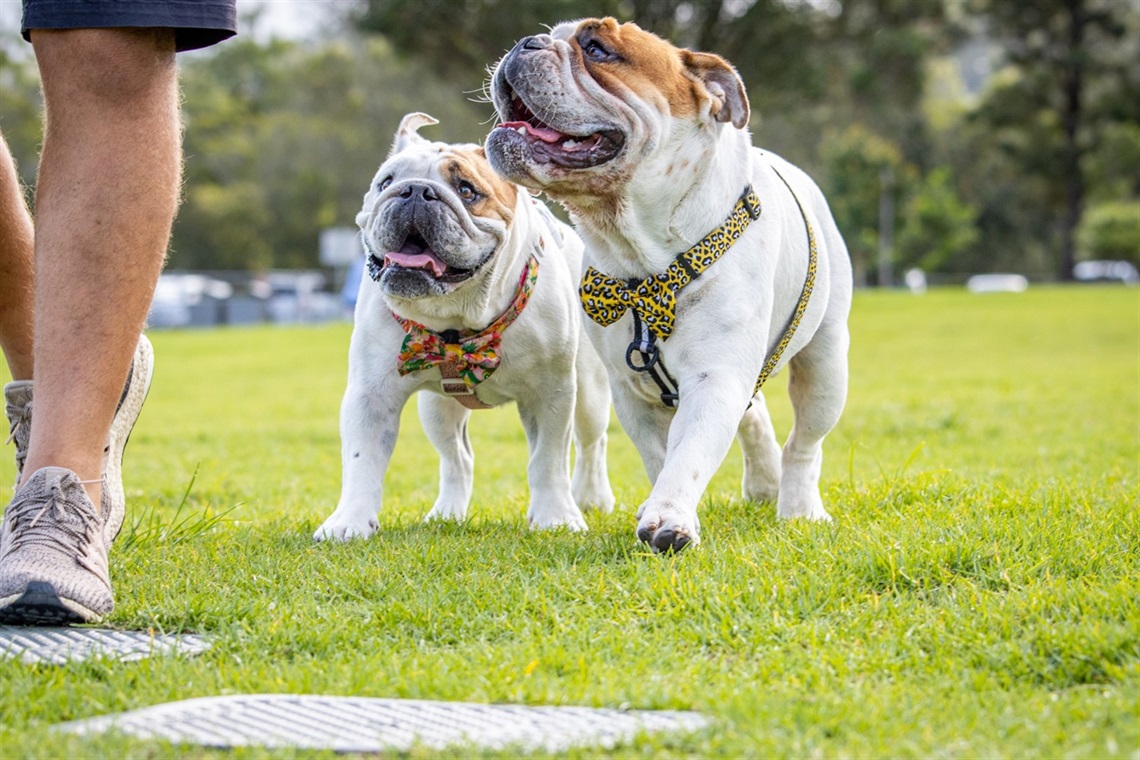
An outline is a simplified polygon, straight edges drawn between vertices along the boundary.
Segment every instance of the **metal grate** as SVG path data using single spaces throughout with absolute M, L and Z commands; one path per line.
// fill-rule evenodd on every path
M 377 752 L 383 750 L 406 750 L 416 745 L 437 749 L 462 744 L 491 749 L 513 748 L 554 752 L 582 746 L 612 747 L 643 732 L 695 731 L 710 724 L 706 718 L 693 712 L 620 710 L 577 707 L 525 706 L 306 695 L 265 694 L 191 699 L 118 714 L 57 725 L 54 729 L 84 735 L 116 731 L 139 738 L 223 748 L 246 746 L 334 750 L 340 752 Z
M 18 658 L 27 663 L 47 663 L 60 665 L 69 662 L 97 658 L 113 658 L 122 661 L 137 660 L 152 656 L 177 653 L 198 654 L 209 649 L 210 645 L 205 638 L 191 634 L 173 635 L 159 635 L 142 632 L 92 628 L 0 626 L 0 659 Z

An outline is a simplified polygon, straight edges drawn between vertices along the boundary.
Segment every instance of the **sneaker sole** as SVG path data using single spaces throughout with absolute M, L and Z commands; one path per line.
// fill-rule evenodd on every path
M 94 622 L 100 619 L 101 615 L 73 601 L 61 598 L 50 583 L 41 581 L 34 581 L 29 583 L 22 594 L 0 599 L 0 623 L 19 625 L 56 626 Z
M 109 431 L 103 484 L 104 494 L 103 499 L 108 506 L 103 531 L 104 540 L 108 549 L 121 530 L 125 516 L 125 494 L 122 479 L 122 458 L 130 436 L 149 392 L 154 371 L 154 352 L 149 339 L 142 334 L 133 359 L 129 376 Z

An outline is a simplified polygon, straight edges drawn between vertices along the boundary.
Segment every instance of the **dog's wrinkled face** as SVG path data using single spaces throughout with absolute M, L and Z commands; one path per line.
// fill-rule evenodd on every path
M 428 141 L 416 133 L 421 126 L 438 123 L 428 115 L 415 113 L 405 116 L 396 134 L 392 152 L 376 174 L 356 220 L 368 258 L 368 271 L 387 295 L 403 298 L 420 298 L 448 294 L 473 278 L 507 238 L 517 201 L 518 188 L 494 174 L 480 146 L 448 144 Z
M 720 123 L 730 122 L 739 129 L 748 125 L 749 109 L 742 82 L 731 65 L 718 56 L 681 49 L 631 23 L 619 24 L 611 18 L 562 23 L 548 33 L 524 38 L 497 64 L 488 87 L 501 122 L 486 139 L 487 156 L 497 171 L 519 184 L 553 191 L 586 187 L 596 189 L 618 187 L 649 155 L 701 129 L 715 130 Z

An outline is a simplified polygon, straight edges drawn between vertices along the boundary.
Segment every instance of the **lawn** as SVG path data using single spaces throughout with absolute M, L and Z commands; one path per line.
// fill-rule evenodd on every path
M 616 422 L 611 426 L 610 471 L 620 507 L 610 516 L 590 515 L 588 534 L 532 533 L 526 527 L 525 441 L 513 407 L 473 414 L 476 490 L 468 524 L 422 525 L 436 493 L 437 460 L 408 407 L 388 478 L 378 537 L 345 545 L 314 544 L 309 536 L 335 506 L 340 484 L 338 410 L 345 380 L 348 325 L 151 333 L 158 363 L 151 395 L 127 453 L 128 522 L 111 558 L 118 605 L 108 624 L 116 628 L 209 634 L 215 647 L 202 657 L 48 666 L 0 663 L 0 755 L 10 757 L 224 755 L 115 737 L 82 739 L 46 733 L 47 725 L 190 697 L 275 692 L 539 704 L 694 709 L 713 717 L 713 728 L 691 736 L 651 737 L 607 753 L 621 756 L 888 757 L 1124 757 L 1140 754 L 1140 552 L 1136 506 L 1140 499 L 1140 290 L 1120 287 L 1038 288 L 1022 294 L 859 292 L 854 300 L 851 395 L 842 421 L 825 445 L 823 500 L 836 521 L 828 525 L 776 521 L 773 505 L 742 501 L 740 453 L 731 452 L 702 503 L 702 546 L 676 557 L 653 556 L 636 543 L 634 510 L 649 488 L 638 458 Z M 782 437 L 792 420 L 781 376 L 769 383 L 769 406 Z M 0 463 L 0 489 L 11 486 L 11 448 Z

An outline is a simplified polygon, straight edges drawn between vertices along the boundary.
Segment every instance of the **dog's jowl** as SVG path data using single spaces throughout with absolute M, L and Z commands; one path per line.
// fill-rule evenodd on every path
M 441 457 L 439 493 L 428 519 L 465 518 L 473 486 L 474 456 L 466 428 L 472 411 L 515 401 L 528 439 L 529 522 L 533 527 L 585 529 L 581 508 L 612 510 L 614 502 L 606 471 L 606 431 L 611 401 L 603 364 L 585 337 L 575 288 L 583 247 L 579 237 L 526 192 L 492 172 L 480 146 L 436 143 L 419 136 L 417 129 L 437 122 L 425 114 L 408 114 L 401 123 L 391 152 L 375 176 L 357 219 L 367 257 L 368 275 L 361 284 L 350 347 L 348 381 L 341 409 L 343 485 L 337 508 L 315 533 L 317 539 L 365 538 L 377 531 L 383 481 L 396 441 L 400 414 L 410 396 L 419 390 L 419 415 L 427 436 Z M 571 479 L 569 464 L 572 435 L 577 445 L 577 463 Z
M 579 275 L 581 302 L 587 314 L 587 333 L 607 366 L 617 414 L 640 453 L 653 486 L 638 512 L 637 535 L 659 552 L 699 542 L 698 501 L 737 436 L 745 453 L 744 496 L 774 502 L 779 516 L 829 520 L 819 490 L 823 438 L 838 422 L 846 397 L 852 275 L 848 253 L 821 191 L 805 173 L 772 153 L 753 147 L 747 128 L 751 112 L 745 88 L 735 69 L 720 56 L 681 49 L 635 26 L 606 18 L 564 23 L 518 42 L 494 69 L 489 88 L 501 123 L 487 136 L 486 151 L 491 164 L 502 176 L 557 199 L 569 211 L 586 247 Z M 781 452 L 759 389 L 766 379 L 786 366 L 796 420 Z

